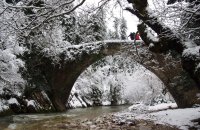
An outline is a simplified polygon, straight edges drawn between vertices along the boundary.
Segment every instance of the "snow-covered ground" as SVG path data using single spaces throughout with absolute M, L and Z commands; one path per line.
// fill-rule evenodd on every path
M 180 129 L 184 130 L 188 130 L 191 127 L 193 127 L 199 130 L 200 129 L 200 125 L 196 122 L 193 120 L 200 119 L 200 107 L 193 108 L 177 109 L 167 109 L 169 108 L 173 108 L 177 107 L 176 104 L 172 103 L 169 104 L 161 104 L 153 106 L 148 106 L 150 107 L 141 104 L 137 104 L 130 107 L 129 108 L 129 112 L 119 113 L 116 114 L 116 116 L 120 117 L 124 117 L 132 119 L 139 119 L 150 120 L 154 122 L 154 123 L 168 125 L 175 126 Z M 141 113 L 137 113 L 134 111 L 139 110 L 140 110 Z M 145 110 L 145 112 L 141 111 L 144 110 Z M 168 110 L 163 110 L 166 109 Z M 150 112 L 153 111 L 155 112 Z
M 8 109 L 9 109 L 9 107 L 5 100 L 0 99 L 0 112 L 4 111 Z
M 181 129 L 186 130 L 190 127 L 194 126 L 200 129 L 200 126 L 196 123 L 191 121 L 200 118 L 200 108 L 198 107 L 199 108 L 194 108 L 180 109 L 168 110 L 156 112 L 148 114 L 144 114 L 137 116 L 136 115 L 136 119 L 147 119 L 155 121 L 156 123 L 163 124 L 167 124 L 176 126 Z
M 156 105 L 150 106 L 146 105 L 142 103 L 139 103 L 135 104 L 131 106 L 127 109 L 129 109 L 129 111 L 136 112 L 134 111 L 139 110 L 139 114 L 140 113 L 143 111 L 149 112 L 158 111 L 165 110 L 171 108 L 177 108 L 177 104 L 175 103 L 161 103 Z

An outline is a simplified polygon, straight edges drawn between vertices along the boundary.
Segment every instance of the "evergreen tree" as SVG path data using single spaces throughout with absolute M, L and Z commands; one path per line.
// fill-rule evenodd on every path
M 122 17 L 120 25 L 120 36 L 121 40 L 123 40 L 127 39 L 126 32 L 127 34 L 127 22 L 124 17 Z
M 110 39 L 114 39 L 114 32 L 113 31 L 109 29 L 106 36 L 108 36 L 105 38 L 109 40 Z
M 62 21 L 62 25 L 64 29 L 64 36 L 63 40 L 70 42 L 72 44 L 78 44 L 82 42 L 82 39 L 78 32 L 79 32 L 77 26 L 77 19 L 75 14 L 71 15 L 67 17 L 63 17 L 61 21 Z
M 114 22 L 114 39 L 120 39 L 119 36 L 119 19 L 115 17 Z
M 61 17 L 62 24 L 63 30 L 64 28 L 64 33 L 63 40 L 67 41 L 72 44 L 78 44 L 82 42 L 82 38 L 80 37 L 78 29 L 77 20 L 78 20 L 76 12 L 73 12 L 69 15 L 68 15 Z M 73 4 L 69 4 L 66 8 L 66 10 L 69 10 L 73 8 Z
M 103 14 L 104 16 L 103 10 L 99 12 L 96 14 L 92 15 L 89 21 L 87 22 L 91 25 L 87 28 L 90 29 L 87 31 L 90 31 L 90 34 L 93 34 L 93 40 L 98 41 L 103 40 L 105 37 L 106 28 L 105 27 L 105 20 Z
M 75 44 L 86 43 L 94 41 L 100 41 L 105 39 L 106 35 L 106 30 L 105 13 L 103 9 L 99 9 L 98 11 L 91 14 L 91 10 L 93 10 L 93 8 L 90 8 L 78 14 L 74 13 L 71 13 L 70 16 L 64 17 L 62 19 L 62 25 L 64 28 L 64 40 L 70 42 L 71 44 Z
M 91 23 L 92 23 L 90 27 L 89 26 L 89 30 L 92 32 L 89 34 L 93 34 L 93 37 L 95 41 L 97 41 L 104 40 L 105 38 L 106 30 L 105 19 L 105 15 L 103 9 L 102 9 L 95 14 L 91 16 L 91 21 L 88 22 Z

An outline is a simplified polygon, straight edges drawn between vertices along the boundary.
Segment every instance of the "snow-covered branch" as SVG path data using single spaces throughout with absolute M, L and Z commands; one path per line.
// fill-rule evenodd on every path
M 138 11 L 138 10 L 130 8 L 127 8 L 125 9 L 133 14 L 134 14 L 153 30 L 157 33 L 158 37 L 163 41 L 166 41 L 162 43 L 161 42 L 158 44 L 154 44 L 154 49 L 151 50 L 157 52 L 162 52 L 167 50 L 170 49 L 176 50 L 178 52 L 182 52 L 183 50 L 183 46 L 181 44 L 180 40 L 177 36 L 177 35 L 173 33 L 171 29 L 159 22 L 158 18 L 157 17 L 152 15 L 146 10 L 144 14 L 140 14 L 142 13 Z M 169 40 L 167 43 L 166 40 Z
M 189 10 L 186 11 L 190 13 L 191 13 L 189 18 L 188 19 L 180 28 L 181 29 L 182 29 L 189 24 L 190 21 L 194 18 L 195 14 L 200 13 L 198 11 L 200 10 L 200 6 L 199 4 L 198 8 L 193 11 Z
M 86 0 L 82 0 L 82 1 L 70 10 L 65 12 L 59 13 L 52 15 L 52 14 L 45 18 L 45 20 L 44 20 L 39 24 L 38 25 L 31 28 L 31 30 L 33 30 L 39 27 L 43 24 L 54 18 L 62 16 L 67 15 L 71 13 L 83 4 Z

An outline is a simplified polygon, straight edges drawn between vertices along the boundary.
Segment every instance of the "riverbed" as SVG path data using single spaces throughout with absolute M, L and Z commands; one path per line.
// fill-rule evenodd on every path
M 50 129 L 48 126 L 55 126 L 59 125 L 59 123 L 65 122 L 66 124 L 70 122 L 83 121 L 92 120 L 97 117 L 99 116 L 106 115 L 116 112 L 119 112 L 125 110 L 129 107 L 127 106 L 99 106 L 101 107 L 97 107 L 81 108 L 71 109 L 66 112 L 59 113 L 39 114 L 30 114 L 16 115 L 5 117 L 1 117 L 0 120 L 0 130 L 14 130 L 12 129 L 19 130 L 39 130 Z M 59 126 L 57 129 L 60 129 Z M 56 129 L 56 128 L 52 128 L 52 129 Z
M 0 118 L 0 130 L 179 130 L 173 126 L 160 125 L 148 120 L 135 120 L 134 116 L 130 115 L 126 116 L 117 116 L 116 112 L 125 113 L 129 110 L 127 108 L 130 106 L 101 106 L 103 107 L 99 107 L 81 108 L 71 109 L 66 112 L 59 113 L 39 114 L 30 114 L 16 115 Z

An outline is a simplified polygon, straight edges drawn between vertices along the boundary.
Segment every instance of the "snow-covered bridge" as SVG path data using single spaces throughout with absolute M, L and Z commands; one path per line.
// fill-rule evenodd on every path
M 133 60 L 139 63 L 154 73 L 160 78 L 174 98 L 177 103 L 179 107 L 189 107 L 199 102 L 197 95 L 200 93 L 196 86 L 195 82 L 192 80 L 182 68 L 180 58 L 174 56 L 174 58 L 172 53 L 162 54 L 153 53 L 149 51 L 147 46 L 143 46 L 136 49 L 133 45 L 133 41 L 123 41 L 103 41 L 78 45 L 75 45 L 68 47 L 55 51 L 48 50 L 44 50 L 45 55 L 39 56 L 42 60 L 44 64 L 37 67 L 44 73 L 45 80 L 41 80 L 47 87 L 47 94 L 54 107 L 57 111 L 62 111 L 66 110 L 66 103 L 69 96 L 72 88 L 75 82 L 81 73 L 89 66 L 95 62 L 109 55 L 119 54 L 124 53 L 128 56 L 131 56 Z

